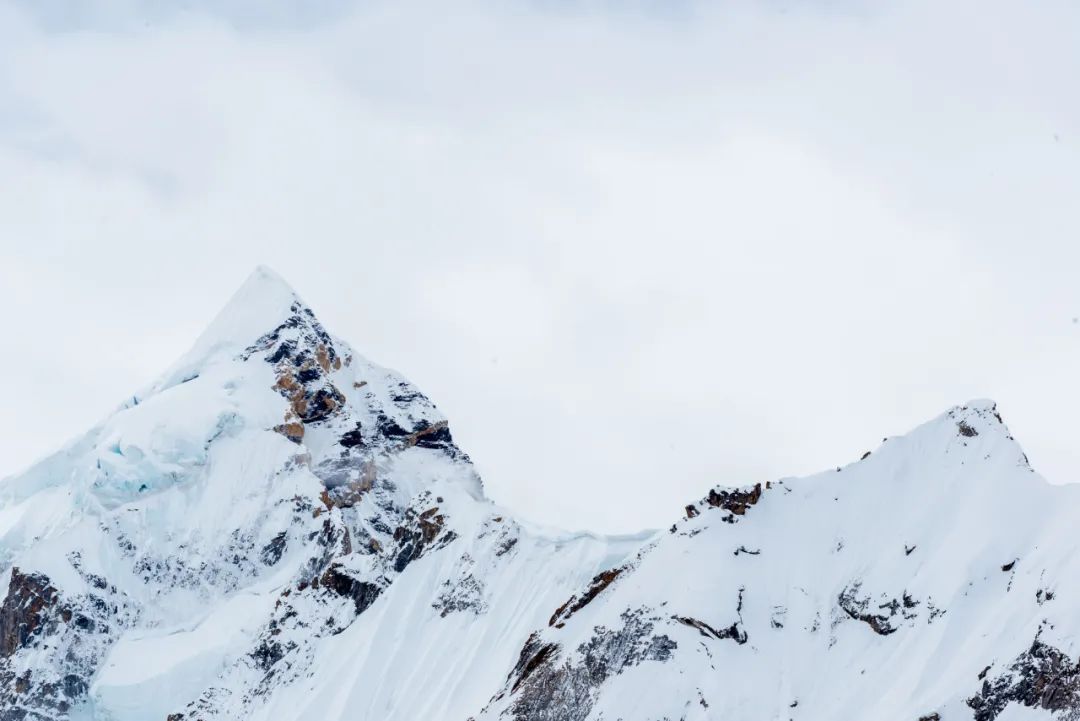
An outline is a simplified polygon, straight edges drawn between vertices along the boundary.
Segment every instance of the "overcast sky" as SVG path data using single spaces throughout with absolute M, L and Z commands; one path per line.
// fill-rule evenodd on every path
M 0 477 L 17 471 L 94 423 L 180 356 L 257 263 L 266 263 L 288 279 L 329 328 L 365 355 L 410 377 L 449 415 L 456 438 L 478 463 L 491 496 L 530 519 L 566 527 L 618 532 L 667 525 L 715 483 L 740 483 L 808 473 L 851 461 L 880 442 L 972 397 L 993 397 L 1038 470 L 1055 482 L 1080 481 L 1080 49 L 1080 7 L 1073 0 L 1024 2 L 801 0 L 748 3 L 527 1 L 473 2 L 68 2 L 0 2 L 0 301 L 5 309 L 0 374 L 5 380 L 5 412 L 0 415 Z

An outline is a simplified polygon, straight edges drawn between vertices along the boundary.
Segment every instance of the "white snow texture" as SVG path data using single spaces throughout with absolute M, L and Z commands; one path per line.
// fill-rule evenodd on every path
M 260 267 L 176 366 L 81 437 L 0 488 L 0 720 L 163 721 L 434 721 L 893 720 L 1080 719 L 1080 565 L 1073 544 L 1080 513 L 1080 487 L 1050 485 L 1034 472 L 990 401 L 970 401 L 883 445 L 861 460 L 813 476 L 713 489 L 684 509 L 674 507 L 672 527 L 627 538 L 564 533 L 528 526 L 485 498 L 479 477 L 436 407 L 400 375 L 375 365 L 326 332 L 300 298 L 275 273 Z

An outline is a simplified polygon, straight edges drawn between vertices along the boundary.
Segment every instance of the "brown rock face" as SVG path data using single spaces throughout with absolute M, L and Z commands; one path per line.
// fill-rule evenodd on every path
M 59 595 L 57 589 L 51 586 L 48 578 L 40 574 L 22 574 L 18 568 L 13 568 L 8 593 L 0 607 L 0 657 L 10 657 L 19 649 L 27 645 L 42 629 L 50 617 L 49 611 L 55 607 L 59 601 Z
M 736 515 L 744 515 L 749 507 L 756 504 L 760 500 L 762 493 L 762 485 L 758 482 L 751 490 L 720 491 L 711 490 L 706 500 L 709 505 L 727 510 Z
M 333 345 L 330 337 L 310 312 L 298 304 L 292 306 L 293 315 L 279 326 L 263 336 L 246 350 L 246 357 L 255 353 L 263 353 L 266 361 L 275 367 L 276 376 L 275 389 L 290 402 L 290 408 L 286 423 L 274 429 L 295 442 L 301 442 L 304 433 L 295 426 L 314 423 L 327 419 L 341 409 L 346 401 L 344 396 L 332 383 L 331 374 L 342 367 L 342 361 Z
M 621 568 L 605 570 L 594 577 L 589 586 L 580 596 L 574 595 L 565 603 L 557 609 L 549 621 L 549 625 L 561 628 L 572 615 L 586 606 L 614 581 L 625 569 Z
M 764 491 L 771 488 L 771 483 L 762 484 L 758 483 L 751 487 L 731 490 L 722 490 L 712 489 L 706 497 L 685 507 L 685 518 L 692 519 L 712 508 L 717 508 L 728 512 L 722 516 L 723 522 L 736 523 L 738 517 L 744 516 L 750 507 L 757 504 L 761 499 Z M 671 533 L 675 532 L 674 526 Z
M 15 566 L 11 571 L 7 592 L 0 603 L 0 721 L 66 720 L 71 707 L 86 697 L 89 681 L 106 650 L 111 629 L 130 618 L 123 598 L 111 595 L 110 586 L 105 579 L 90 573 L 82 575 L 94 592 L 101 591 L 109 600 L 92 592 L 71 596 L 64 595 L 44 573 L 26 572 Z M 74 568 L 82 573 L 77 553 L 68 557 Z
M 445 421 L 441 421 L 420 429 L 407 436 L 405 440 L 405 446 L 410 447 L 419 445 L 426 448 L 430 442 L 436 441 L 444 436 L 449 441 L 448 423 Z
M 291 441 L 298 444 L 302 442 L 305 434 L 305 428 L 302 423 L 293 421 L 281 424 L 274 428 L 275 431 L 283 435 Z
M 318 422 L 327 418 L 345 404 L 345 397 L 331 384 L 319 385 L 322 379 L 318 374 L 312 380 L 300 381 L 290 367 L 280 369 L 275 388 L 290 401 L 291 413 L 304 424 Z M 300 371 L 303 378 L 304 371 Z

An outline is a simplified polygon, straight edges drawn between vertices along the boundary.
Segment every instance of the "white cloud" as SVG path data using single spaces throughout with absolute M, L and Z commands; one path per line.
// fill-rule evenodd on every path
M 62 13 L 50 4 L 0 6 L 0 299 L 9 310 L 0 373 L 9 380 L 8 411 L 0 422 L 0 474 L 12 472 L 85 427 L 178 356 L 256 262 L 269 263 L 292 281 L 330 327 L 375 360 L 398 368 L 422 386 L 451 416 L 457 436 L 479 464 L 494 497 L 539 520 L 611 531 L 663 524 L 714 482 L 751 481 L 832 466 L 970 396 L 994 396 L 1037 467 L 1056 481 L 1073 481 L 1080 461 L 1074 441 L 1080 302 L 1075 279 L 1080 252 L 1080 96 L 1072 91 L 1080 61 L 1071 33 L 1080 11 L 1067 2 L 987 3 L 911 1 L 888 5 L 850 3 L 624 5 L 491 3 L 326 3 L 301 12 L 288 4 L 88 4 L 82 13 Z

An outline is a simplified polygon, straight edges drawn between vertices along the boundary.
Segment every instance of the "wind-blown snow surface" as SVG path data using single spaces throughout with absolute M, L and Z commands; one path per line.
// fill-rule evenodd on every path
M 711 491 L 665 531 L 618 539 L 529 528 L 484 498 L 479 478 L 435 406 L 406 380 L 363 359 L 329 334 L 285 282 L 260 268 L 182 360 L 89 433 L 0 488 L 0 721 L 70 718 L 91 721 L 251 719 L 283 721 L 786 719 L 1007 719 L 1080 717 L 1079 574 L 1073 538 L 1080 511 L 1080 488 L 1049 485 L 1032 471 L 990 401 L 969 402 L 884 445 L 857 463 L 814 476 Z

